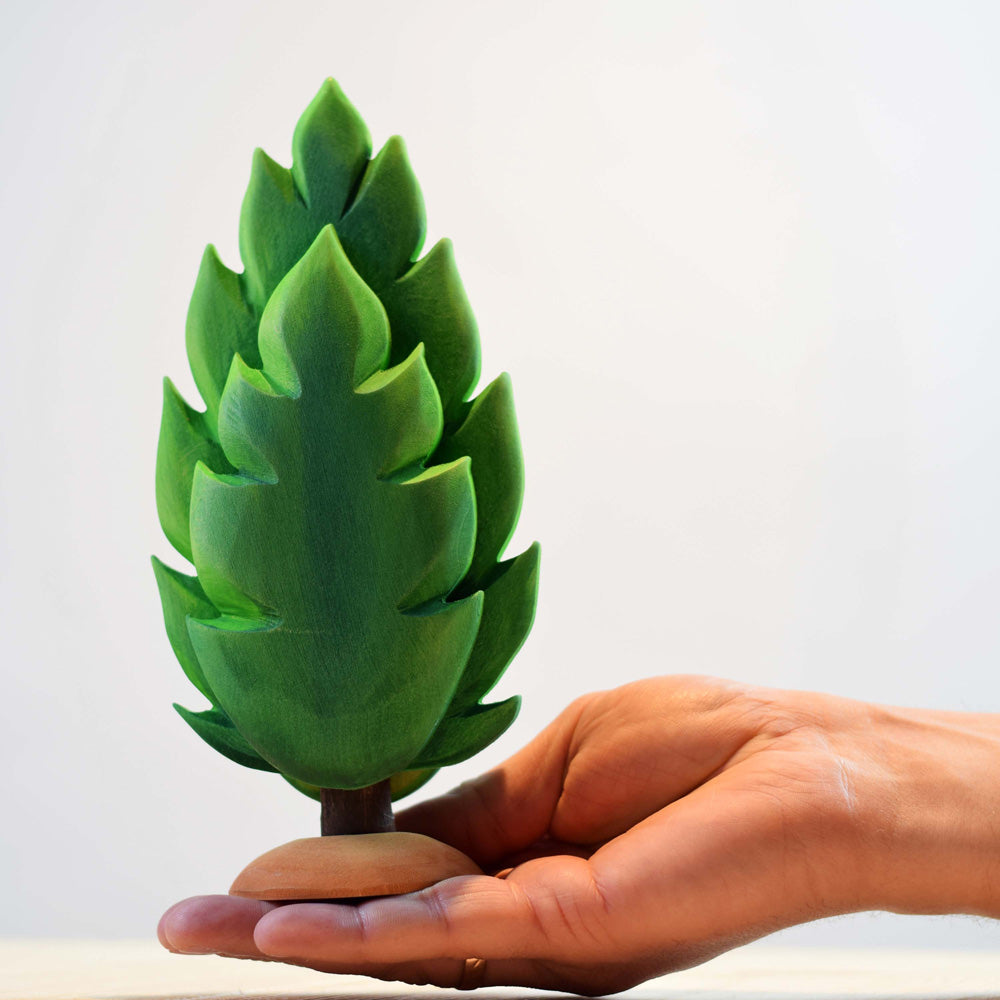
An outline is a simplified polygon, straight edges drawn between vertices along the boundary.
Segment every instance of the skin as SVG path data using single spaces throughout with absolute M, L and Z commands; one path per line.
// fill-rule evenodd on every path
M 454 878 L 417 893 L 350 906 L 319 903 L 279 905 L 224 896 L 197 896 L 174 905 L 160 920 L 159 939 L 169 950 L 270 960 L 417 984 L 459 985 L 466 956 L 486 958 L 485 985 L 520 985 L 595 994 L 618 991 L 658 975 L 696 965 L 726 950 L 790 925 L 846 912 L 963 913 L 1000 918 L 1000 716 L 884 707 L 815 693 L 770 690 L 702 677 L 674 676 L 645 680 L 577 699 L 529 744 L 499 767 L 445 795 L 401 812 L 396 825 L 450 842 L 491 872 L 513 866 L 506 880 L 488 876 Z

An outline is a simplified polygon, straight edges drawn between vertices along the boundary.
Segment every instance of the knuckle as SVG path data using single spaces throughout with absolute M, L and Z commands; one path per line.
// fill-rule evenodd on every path
M 432 922 L 438 926 L 449 939 L 453 934 L 454 928 L 450 911 L 451 902 L 450 893 L 446 894 L 445 890 L 439 885 L 435 885 L 424 891 L 421 896 Z

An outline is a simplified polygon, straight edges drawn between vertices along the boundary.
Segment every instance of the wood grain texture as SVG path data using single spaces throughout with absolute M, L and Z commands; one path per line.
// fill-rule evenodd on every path
M 321 788 L 321 835 L 325 837 L 374 833 L 386 833 L 396 830 L 392 804 L 392 792 L 390 779 L 359 790 Z
M 482 875 L 481 869 L 463 853 L 434 839 L 415 833 L 393 832 L 385 833 L 302 838 L 268 851 L 247 865 L 232 883 L 229 894 L 248 898 L 270 900 L 340 899 L 400 894 L 425 888 L 445 879 L 461 875 Z

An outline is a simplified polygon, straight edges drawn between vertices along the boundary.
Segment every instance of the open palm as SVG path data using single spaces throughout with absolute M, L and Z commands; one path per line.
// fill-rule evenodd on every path
M 492 772 L 398 815 L 398 828 L 431 835 L 464 851 L 487 871 L 506 875 L 452 878 L 420 892 L 350 905 L 322 903 L 271 904 L 223 896 L 196 897 L 176 905 L 161 919 L 160 938 L 171 949 L 280 960 L 328 971 L 447 986 L 462 985 L 466 958 L 486 958 L 482 985 L 511 984 L 598 993 L 624 989 L 651 976 L 693 965 L 740 943 L 803 920 L 860 908 L 856 778 L 867 766 L 852 732 L 860 726 L 860 703 L 823 696 L 769 691 L 700 677 L 674 676 L 643 681 L 578 699 L 527 746 Z

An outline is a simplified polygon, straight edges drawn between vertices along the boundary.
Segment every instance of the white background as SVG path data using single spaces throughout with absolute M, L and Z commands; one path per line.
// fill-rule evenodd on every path
M 212 241 L 235 268 L 238 211 L 255 144 L 287 164 L 293 124 L 327 74 L 335 76 L 369 123 L 376 143 L 402 132 L 426 196 L 430 238 L 451 235 L 484 340 L 484 378 L 506 368 L 514 379 L 527 467 L 525 510 L 512 551 L 541 538 L 544 576 L 535 631 L 498 690 L 526 698 L 516 727 L 478 759 L 435 778 L 432 793 L 510 754 L 578 693 L 661 672 L 695 671 L 896 703 L 1000 711 L 1000 434 L 997 246 L 1000 218 L 998 7 L 990 3 L 803 3 L 135 2 L 16 0 L 0 14 L 2 189 L 0 193 L 0 591 L 3 685 L 0 707 L 0 934 L 149 936 L 163 907 L 189 893 L 223 890 L 244 862 L 272 845 L 317 831 L 317 807 L 273 776 L 240 769 L 205 747 L 172 712 L 171 701 L 202 707 L 167 646 L 148 554 L 172 555 L 157 526 L 152 483 L 163 374 L 195 399 L 182 347 L 185 310 L 204 243 Z M 861 915 L 785 932 L 785 943 L 998 945 L 1000 923 Z

